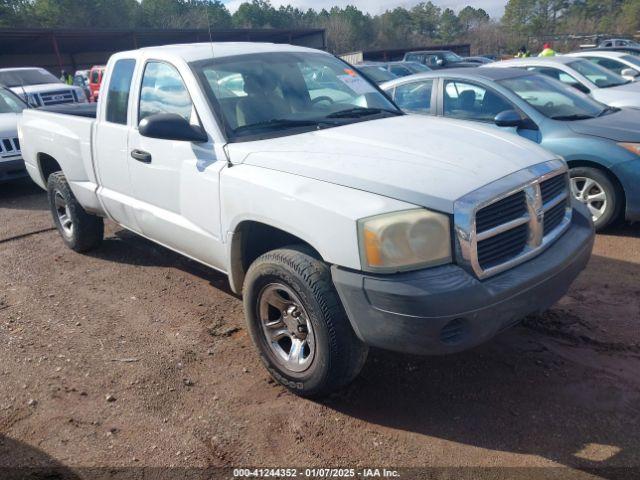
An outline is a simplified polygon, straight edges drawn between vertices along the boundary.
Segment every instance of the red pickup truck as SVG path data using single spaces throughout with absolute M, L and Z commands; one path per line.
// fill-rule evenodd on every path
M 99 95 L 100 88 L 105 70 L 106 66 L 93 66 L 90 71 L 89 76 L 89 85 L 90 95 L 89 102 L 97 102 Z

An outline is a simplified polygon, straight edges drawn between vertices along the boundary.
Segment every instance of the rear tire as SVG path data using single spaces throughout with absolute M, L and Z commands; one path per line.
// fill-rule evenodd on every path
M 269 252 L 257 259 L 250 267 L 244 283 L 244 308 L 250 334 L 262 361 L 274 379 L 298 395 L 306 397 L 319 397 L 324 396 L 350 383 L 360 372 L 366 360 L 368 347 L 358 339 L 352 328 L 332 282 L 329 268 L 325 263 L 314 257 L 312 251 L 302 246 L 294 246 Z
M 586 205 L 591 213 L 596 231 L 601 231 L 612 224 L 619 218 L 622 207 L 622 194 L 607 175 L 603 172 L 595 168 L 585 167 L 578 167 L 570 169 L 571 185 L 571 191 L 575 198 Z
M 64 242 L 68 247 L 77 252 L 85 252 L 97 247 L 102 242 L 104 234 L 104 223 L 102 218 L 86 213 L 73 194 L 62 172 L 56 172 L 49 175 L 47 186 L 49 203 L 54 223 Z

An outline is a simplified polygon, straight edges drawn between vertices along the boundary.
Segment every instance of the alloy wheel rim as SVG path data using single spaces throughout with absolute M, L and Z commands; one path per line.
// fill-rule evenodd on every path
M 74 227 L 70 212 L 69 207 L 67 203 L 62 195 L 58 190 L 55 193 L 55 201 L 54 199 L 55 208 L 60 225 L 65 236 L 70 237 L 73 235 L 73 229 Z
M 264 287 L 258 297 L 258 313 L 263 335 L 271 351 L 278 363 L 288 370 L 297 373 L 307 370 L 312 364 L 315 354 L 316 347 L 314 330 L 308 315 L 299 298 L 289 287 L 280 283 L 273 283 Z
M 608 199 L 605 190 L 597 181 L 592 178 L 579 176 L 571 178 L 571 190 L 574 197 L 586 205 L 590 212 L 594 221 L 599 220 L 605 213 L 609 205 Z

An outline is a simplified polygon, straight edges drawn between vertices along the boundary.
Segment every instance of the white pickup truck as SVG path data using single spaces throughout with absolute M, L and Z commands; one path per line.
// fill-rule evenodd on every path
M 328 53 L 287 45 L 226 43 L 169 46 L 119 53 L 110 58 L 99 105 L 56 107 L 25 111 L 19 130 L 27 169 L 36 183 L 47 190 L 54 220 L 65 243 L 79 253 L 98 246 L 103 237 L 103 217 L 228 275 L 232 290 L 243 295 L 248 329 L 265 365 L 276 379 L 300 395 L 320 396 L 350 382 L 362 368 L 369 346 L 419 354 L 445 354 L 475 347 L 530 314 L 546 309 L 561 297 L 590 258 L 594 235 L 590 215 L 569 196 L 566 163 L 524 139 L 471 123 L 404 115 L 381 91 L 346 64 Z

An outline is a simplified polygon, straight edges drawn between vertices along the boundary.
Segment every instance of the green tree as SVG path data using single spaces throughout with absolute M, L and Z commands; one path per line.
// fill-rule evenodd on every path
M 482 8 L 475 8 L 471 6 L 467 6 L 459 12 L 458 17 L 462 28 L 465 33 L 475 29 L 489 22 L 490 18 L 489 14 Z
M 448 43 L 451 42 L 460 36 L 462 32 L 462 26 L 460 20 L 453 10 L 447 8 L 442 13 L 439 24 L 439 38 L 443 41 Z

